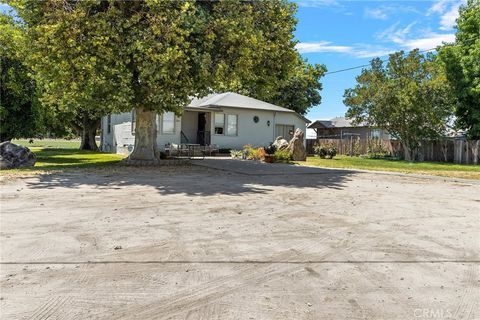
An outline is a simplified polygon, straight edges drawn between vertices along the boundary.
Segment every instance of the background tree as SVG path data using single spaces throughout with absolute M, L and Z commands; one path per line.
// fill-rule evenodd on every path
M 11 1 L 27 25 L 32 46 L 30 62 L 43 89 L 42 103 L 56 104 L 66 111 L 94 119 L 109 113 L 136 110 L 135 147 L 129 159 L 156 161 L 158 154 L 156 140 L 156 114 L 166 111 L 180 113 L 192 96 L 205 94 L 212 91 L 230 90 L 248 94 L 267 101 L 274 98 L 298 68 L 298 54 L 294 48 L 293 32 L 295 27 L 295 5 L 282 0 L 270 1 L 100 1 L 96 0 L 76 1 L 56 1 L 15 0 Z
M 480 139 L 480 3 L 476 0 L 469 0 L 466 5 L 460 8 L 460 14 L 457 20 L 457 27 L 456 40 L 454 44 L 445 46 L 438 51 L 446 71 L 448 81 L 449 81 L 458 100 L 458 106 L 455 111 L 457 128 L 466 129 L 470 139 Z
M 327 70 L 324 65 L 317 64 L 311 65 L 299 59 L 298 65 L 295 68 L 293 74 L 286 79 L 273 97 L 265 99 L 270 102 L 293 110 L 302 115 L 305 115 L 311 107 L 321 104 L 321 97 L 320 92 L 322 89 L 321 79 Z
M 42 119 L 42 115 L 37 97 L 35 82 L 29 75 L 30 70 L 23 62 L 22 50 L 24 33 L 20 24 L 16 23 L 12 17 L 8 15 L 0 14 L 0 141 L 10 141 L 11 139 L 25 137 L 33 137 L 41 131 Z
M 379 58 L 371 60 L 371 68 L 362 70 L 361 74 L 356 78 L 357 84 L 354 88 L 345 90 L 344 103 L 348 106 L 347 117 L 352 118 L 358 123 L 363 122 L 386 129 L 403 142 L 406 150 L 405 157 L 409 160 L 417 160 L 418 149 L 423 139 L 434 139 L 444 134 L 447 129 L 455 101 L 442 68 L 436 63 L 433 55 L 420 55 L 417 49 L 405 56 L 403 51 L 398 52 L 390 55 L 388 63 L 385 67 Z

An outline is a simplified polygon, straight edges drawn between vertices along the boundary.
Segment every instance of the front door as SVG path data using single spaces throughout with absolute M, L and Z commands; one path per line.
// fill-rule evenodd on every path
M 199 112 L 198 114 L 197 139 L 197 143 L 201 145 L 205 145 L 207 143 L 206 138 L 206 113 L 202 112 Z

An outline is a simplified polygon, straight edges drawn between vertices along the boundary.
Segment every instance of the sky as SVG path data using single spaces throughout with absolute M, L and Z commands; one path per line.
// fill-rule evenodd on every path
M 455 26 L 455 20 L 458 16 L 458 10 L 460 5 L 466 2 L 462 0 L 373 1 L 347 0 L 296 0 L 299 7 L 297 14 L 298 23 L 295 37 L 299 41 L 296 48 L 308 62 L 325 64 L 329 72 L 352 67 L 368 64 L 371 59 L 378 56 L 386 59 L 389 53 L 401 50 L 407 51 L 417 48 L 424 50 L 432 49 L 444 42 L 454 42 Z M 326 75 L 322 78 L 323 88 L 321 92 L 322 100 L 321 104 L 312 108 L 307 115 L 310 120 L 327 119 L 337 116 L 344 116 L 347 109 L 342 101 L 345 89 L 355 86 L 355 77 L 361 72 L 361 68 L 354 70 Z
M 444 42 L 454 41 L 455 20 L 458 16 L 458 7 L 467 0 L 415 0 L 411 1 L 377 0 L 373 1 L 351 0 L 292 0 L 298 3 L 296 39 L 298 43 L 296 49 L 311 63 L 320 63 L 326 65 L 329 72 L 366 64 L 373 58 L 379 56 L 385 58 L 391 53 L 400 50 L 408 51 L 417 48 L 424 50 L 432 49 Z M 353 87 L 355 83 L 355 78 L 362 70 L 356 69 L 349 71 L 325 75 L 322 79 L 323 86 L 321 104 L 312 108 L 307 115 L 310 120 L 329 119 L 338 116 L 344 116 L 347 109 L 342 102 L 345 89 Z M 4 12 L 8 10 L 8 6 L 0 4 L 0 11 Z

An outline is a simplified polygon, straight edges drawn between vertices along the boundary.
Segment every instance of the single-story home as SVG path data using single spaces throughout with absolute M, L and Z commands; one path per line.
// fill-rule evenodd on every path
M 176 116 L 172 111 L 157 115 L 157 143 L 160 150 L 164 150 L 167 144 L 189 144 L 214 145 L 222 149 L 238 149 L 247 144 L 255 146 L 264 146 L 274 141 L 276 137 L 281 136 L 288 140 L 292 137 L 295 129 L 299 128 L 305 133 L 307 125 L 310 121 L 295 111 L 232 92 L 217 94 L 211 94 L 202 98 L 195 98 L 185 107 L 182 116 Z M 132 112 L 113 114 L 103 117 L 101 123 L 101 149 L 106 152 L 121 153 L 129 153 L 133 150 L 135 138 L 135 114 L 133 110 Z
M 319 120 L 315 121 L 308 126 L 309 129 L 313 129 L 316 133 L 317 139 L 344 139 L 352 137 L 357 137 L 361 139 L 375 138 L 384 139 L 391 139 L 390 134 L 386 130 L 379 128 L 368 126 L 367 124 L 363 123 L 357 125 L 353 125 L 353 121 L 344 117 L 336 117 L 329 120 Z

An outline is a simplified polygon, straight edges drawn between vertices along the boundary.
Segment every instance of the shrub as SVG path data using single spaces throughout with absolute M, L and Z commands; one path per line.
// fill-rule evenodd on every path
M 252 153 L 254 149 L 252 145 L 248 144 L 246 145 L 244 145 L 242 149 L 244 157 L 249 160 L 253 159 L 252 157 Z
M 325 158 L 330 159 L 331 159 L 336 156 L 337 152 L 337 150 L 336 146 L 332 143 L 327 143 L 329 144 L 323 144 L 317 145 L 314 147 L 314 151 L 316 155 L 323 159 Z
M 292 159 L 292 154 L 287 150 L 276 150 L 274 154 L 275 156 L 275 161 L 278 162 L 290 162 Z
M 238 159 L 238 158 L 242 158 L 243 152 L 240 150 L 230 150 L 230 154 L 231 158 Z
M 385 147 L 382 140 L 377 138 L 372 138 L 374 139 L 368 139 L 367 144 L 368 148 L 367 150 L 367 154 L 368 158 L 382 158 L 390 154 L 389 153 L 388 151 Z
M 252 150 L 250 154 L 250 158 L 254 160 L 260 160 L 264 159 L 265 155 L 265 151 L 263 147 L 258 147 L 260 148 L 252 149 Z

